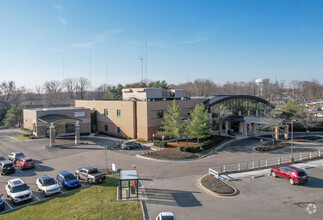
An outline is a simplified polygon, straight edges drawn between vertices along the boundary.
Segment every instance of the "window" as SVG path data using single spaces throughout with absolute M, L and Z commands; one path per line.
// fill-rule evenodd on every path
M 121 109 L 117 109 L 117 117 L 121 117 Z
M 36 123 L 33 123 L 33 132 L 36 132 Z
M 117 127 L 117 133 L 121 133 L 121 128 L 119 127 Z
M 158 118 L 162 118 L 163 116 L 163 110 L 158 110 L 157 112 L 157 116 Z
M 104 109 L 104 115 L 106 115 L 107 117 L 108 113 L 108 109 Z
M 109 129 L 108 125 L 105 125 L 104 129 L 107 133 Z

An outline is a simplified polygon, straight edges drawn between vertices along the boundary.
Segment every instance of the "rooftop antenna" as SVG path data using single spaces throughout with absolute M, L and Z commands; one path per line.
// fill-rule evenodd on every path
M 145 79 L 147 79 L 148 70 L 147 69 L 147 32 L 145 35 Z
M 92 61 L 92 57 L 91 52 L 90 50 L 89 59 L 89 66 L 90 70 L 89 68 L 90 78 L 90 84 L 92 84 L 92 75 L 91 71 Z
M 64 80 L 64 58 L 62 56 L 62 76 Z
M 143 56 L 143 43 L 141 43 L 141 53 L 139 59 L 141 63 L 141 82 L 143 85 L 143 59 L 144 61 Z
M 108 66 L 109 68 L 108 63 L 108 58 L 107 61 L 107 71 L 106 69 L 107 73 L 106 71 L 107 82 L 106 82 L 108 86 L 109 81 L 108 80 Z

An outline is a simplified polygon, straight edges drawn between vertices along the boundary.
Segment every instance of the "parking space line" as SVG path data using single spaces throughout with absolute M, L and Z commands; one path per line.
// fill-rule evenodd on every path
M 17 171 L 21 173 L 23 172 L 21 170 L 16 168 L 16 172 Z
M 5 200 L 3 200 L 10 209 L 13 209 L 13 207 Z
M 41 200 L 36 196 L 33 194 L 34 197 L 39 201 Z

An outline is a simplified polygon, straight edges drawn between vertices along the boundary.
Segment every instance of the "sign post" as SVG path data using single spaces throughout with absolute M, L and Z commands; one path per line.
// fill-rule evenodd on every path
M 116 175 L 116 166 L 113 162 L 112 165 L 112 175 L 114 172 L 115 177 Z

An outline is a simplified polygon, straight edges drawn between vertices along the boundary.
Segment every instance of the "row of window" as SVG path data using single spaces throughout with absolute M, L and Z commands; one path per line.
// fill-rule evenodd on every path
M 117 109 L 117 117 L 121 117 L 121 109 Z M 108 109 L 104 109 L 104 115 L 108 116 Z
M 156 114 L 157 116 L 157 118 L 163 118 L 164 112 L 163 110 L 157 110 Z M 188 109 L 187 115 L 189 116 L 192 110 L 193 109 Z
M 106 124 L 104 128 L 105 132 L 109 132 L 109 126 L 107 125 Z M 121 133 L 121 128 L 119 127 L 117 127 L 117 131 L 116 129 L 117 133 Z
M 162 110 L 157 110 L 156 114 L 157 116 L 157 118 L 163 118 L 164 114 L 164 111 Z M 117 117 L 121 117 L 121 109 L 117 109 Z M 108 116 L 108 109 L 104 109 L 104 115 Z M 187 115 L 190 115 L 190 113 L 192 109 L 188 109 Z

